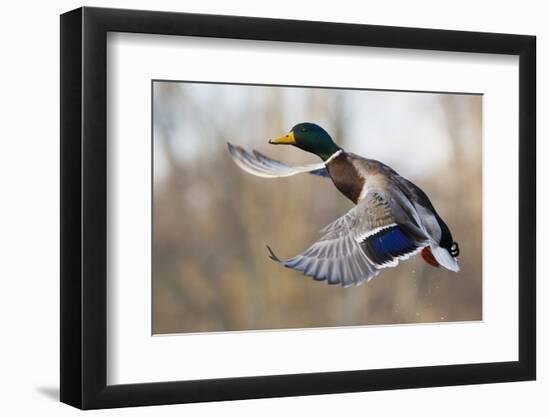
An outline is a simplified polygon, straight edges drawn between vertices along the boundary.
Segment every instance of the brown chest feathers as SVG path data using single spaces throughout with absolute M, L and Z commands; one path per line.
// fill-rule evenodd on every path
M 350 159 L 344 152 L 328 162 L 326 166 L 333 182 L 338 190 L 357 205 L 365 180 L 360 175 Z

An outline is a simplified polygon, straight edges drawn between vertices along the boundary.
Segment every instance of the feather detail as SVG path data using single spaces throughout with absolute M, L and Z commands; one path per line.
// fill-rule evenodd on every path
M 423 248 L 421 252 L 421 256 L 424 260 L 425 262 L 434 267 L 439 267 L 440 265 L 437 261 L 433 255 L 429 246 L 424 248 Z
M 255 176 L 265 178 L 274 178 L 287 177 L 303 173 L 309 173 L 313 175 L 324 177 L 328 177 L 328 173 L 325 167 L 324 163 L 311 164 L 300 166 L 291 167 L 279 161 L 270 158 L 255 150 L 249 152 L 238 146 L 227 143 L 229 152 L 234 162 L 243 170 Z
M 452 256 L 447 249 L 443 248 L 443 247 L 431 245 L 431 251 L 434 257 L 440 265 L 451 271 L 456 272 L 460 270 L 457 259 Z
M 361 246 L 371 261 L 379 268 L 396 266 L 399 260 L 404 260 L 417 253 L 421 249 L 398 225 L 393 225 L 389 227 L 381 228 L 375 233 L 370 235 L 361 241 Z

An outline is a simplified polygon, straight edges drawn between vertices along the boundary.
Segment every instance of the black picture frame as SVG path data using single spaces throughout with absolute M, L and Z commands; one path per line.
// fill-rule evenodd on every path
M 536 376 L 536 145 L 535 139 L 536 77 L 536 40 L 533 36 L 303 21 L 163 12 L 94 8 L 84 7 L 61 15 L 61 325 L 61 401 L 79 408 L 88 409 L 288 396 L 534 380 Z M 519 301 L 519 361 L 504 362 L 282 375 L 119 385 L 107 385 L 107 311 L 107 180 L 106 41 L 108 32 L 121 32 L 329 44 L 515 55 L 519 56 Z

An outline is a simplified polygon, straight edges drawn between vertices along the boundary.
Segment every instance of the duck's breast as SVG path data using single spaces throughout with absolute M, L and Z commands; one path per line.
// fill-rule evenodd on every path
M 360 174 L 358 169 L 353 163 L 352 159 L 346 154 L 342 153 L 328 162 L 326 165 L 327 169 L 332 180 L 338 190 L 349 199 L 356 204 L 359 200 L 365 183 L 365 178 Z

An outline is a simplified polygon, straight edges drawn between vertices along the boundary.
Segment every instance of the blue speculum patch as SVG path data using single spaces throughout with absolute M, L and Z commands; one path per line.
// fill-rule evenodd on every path
M 397 227 L 392 227 L 394 228 L 384 230 L 372 238 L 371 244 L 374 249 L 380 256 L 401 254 L 409 251 L 414 246 L 412 241 Z

